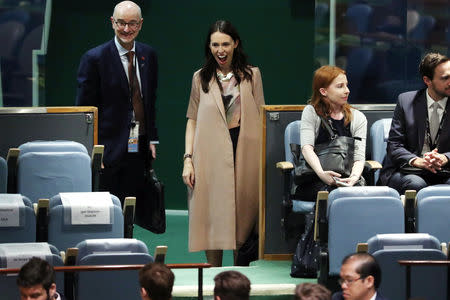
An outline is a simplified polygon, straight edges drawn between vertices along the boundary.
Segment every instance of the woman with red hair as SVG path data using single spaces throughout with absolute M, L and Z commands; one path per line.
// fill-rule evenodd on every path
M 364 167 L 365 159 L 365 151 L 367 127 L 367 120 L 363 113 L 351 107 L 347 101 L 350 92 L 348 86 L 347 78 L 344 70 L 334 66 L 323 66 L 316 70 L 314 74 L 312 88 L 312 96 L 302 113 L 301 126 L 301 150 L 304 158 L 314 171 L 316 175 L 312 182 L 308 182 L 307 186 L 301 185 L 296 188 L 296 195 L 303 200 L 315 201 L 317 192 L 323 190 L 331 190 L 338 186 L 344 186 L 363 185 L 364 181 L 361 175 Z M 335 134 L 339 136 L 355 137 L 353 164 L 347 174 L 340 174 L 327 168 L 326 164 L 322 166 L 314 149 L 315 145 L 326 143 L 330 141 L 331 137 L 329 132 L 322 123 L 322 120 L 328 123 Z

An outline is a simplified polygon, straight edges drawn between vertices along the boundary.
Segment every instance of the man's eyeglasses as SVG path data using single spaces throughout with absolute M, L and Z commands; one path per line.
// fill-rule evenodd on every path
M 342 285 L 345 283 L 348 286 L 352 285 L 355 282 L 361 279 L 365 279 L 365 277 L 360 277 L 356 279 L 347 279 L 339 278 L 338 281 L 339 284 Z
M 114 18 L 114 22 L 119 29 L 123 29 L 128 25 L 129 28 L 134 30 L 138 28 L 140 24 L 140 22 L 132 21 L 133 22 L 128 22 L 120 21 L 122 20 L 116 21 Z

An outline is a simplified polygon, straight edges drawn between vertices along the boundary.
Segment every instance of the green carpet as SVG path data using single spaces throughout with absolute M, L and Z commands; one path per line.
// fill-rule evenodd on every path
M 202 263 L 206 262 L 206 258 L 204 252 L 188 252 L 188 212 L 185 210 L 166 210 L 166 232 L 162 234 L 155 234 L 139 226 L 135 225 L 133 236 L 146 244 L 150 253 L 154 252 L 156 246 L 161 245 L 167 245 L 168 249 L 166 257 L 166 263 Z M 224 252 L 223 265 L 226 266 L 233 266 L 233 255 L 231 250 Z
M 261 260 L 253 262 L 249 267 L 236 267 L 232 266 L 233 262 L 232 251 L 225 251 L 224 256 L 224 267 L 220 268 L 216 268 L 204 269 L 203 280 L 205 299 L 212 299 L 213 289 L 214 283 L 213 279 L 216 274 L 226 270 L 236 270 L 242 273 L 248 277 L 252 284 L 251 292 L 252 298 L 262 300 L 266 298 L 269 300 L 283 300 L 292 299 L 292 295 L 296 284 L 307 282 L 317 282 L 317 279 L 310 279 L 292 278 L 289 276 L 291 261 L 265 261 Z M 135 225 L 134 233 L 134 237 L 144 242 L 147 246 L 151 254 L 157 245 L 168 245 L 168 251 L 166 257 L 166 263 L 202 263 L 207 261 L 203 252 L 195 252 L 193 253 L 188 251 L 188 215 L 187 211 L 179 210 L 166 210 L 167 221 L 166 232 L 163 234 L 154 234 L 140 227 Z M 175 284 L 173 294 L 174 298 L 185 299 L 194 299 L 197 295 L 198 271 L 195 269 L 175 269 Z

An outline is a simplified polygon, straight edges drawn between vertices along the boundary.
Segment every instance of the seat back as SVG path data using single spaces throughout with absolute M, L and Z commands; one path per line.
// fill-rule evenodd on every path
M 404 211 L 402 203 L 399 196 L 388 188 L 384 188 L 365 186 L 367 187 L 338 188 L 330 193 L 328 209 L 328 239 L 329 261 L 329 275 L 338 275 L 340 270 L 342 259 L 347 255 L 355 252 L 356 246 L 358 242 L 367 240 L 376 234 L 381 233 L 404 233 Z M 343 197 L 338 197 L 333 194 L 342 194 Z
M 124 238 L 124 222 L 122 210 L 120 206 L 114 204 L 113 199 L 106 211 L 100 214 L 97 212 L 99 208 L 94 206 L 81 206 L 77 204 L 71 206 L 60 204 L 49 208 L 48 242 L 54 245 L 60 249 L 65 249 L 73 247 L 82 241 L 87 239 L 108 238 Z M 56 195 L 55 199 L 51 199 L 50 202 L 62 201 L 57 199 L 62 195 Z M 74 213 L 83 210 L 88 212 L 77 216 Z M 82 196 L 86 193 L 78 193 Z M 111 195 L 111 199 L 115 197 Z M 89 212 L 90 209 L 93 213 Z
M 4 158 L 0 157 L 0 193 L 6 193 L 7 189 L 7 166 L 6 161 Z
M 447 260 L 446 256 L 440 249 L 440 245 L 438 239 L 428 234 L 416 234 L 383 234 L 374 236 L 368 240 L 368 252 L 373 255 L 379 264 L 382 272 L 382 278 L 379 290 L 382 295 L 389 299 L 406 299 L 406 267 L 399 265 L 397 260 Z M 445 300 L 447 291 L 447 276 L 446 267 L 415 266 L 417 267 L 411 267 L 411 297 L 416 298 Z
M 300 145 L 300 136 L 301 122 L 299 119 L 288 124 L 285 129 L 284 138 L 285 160 L 289 162 L 293 163 L 293 156 L 291 151 L 290 144 L 296 144 Z M 293 199 L 292 202 L 293 205 L 292 210 L 299 213 L 306 213 L 312 211 L 314 206 L 314 202 L 308 201 L 303 201 L 299 199 Z
M 24 196 L 16 194 L 0 194 L 0 214 L 1 218 L 0 223 L 0 243 L 36 242 L 36 218 L 34 210 L 30 200 Z
M 417 195 L 416 218 L 416 224 L 417 232 L 424 233 L 428 233 L 434 236 L 441 241 L 448 243 L 450 240 L 450 185 L 437 185 L 427 187 L 419 191 Z
M 63 266 L 64 264 L 57 248 L 46 243 L 7 243 L 3 244 L 0 244 L 0 268 L 21 268 L 27 261 L 33 257 L 38 257 L 47 261 L 53 266 Z M 16 274 L 12 275 L 0 274 L 0 299 L 20 299 L 18 288 L 16 282 L 17 276 Z M 64 287 L 64 274 L 60 272 L 55 274 L 57 275 L 55 279 L 58 291 L 62 291 Z
M 100 239 L 96 240 L 87 240 L 80 243 L 76 246 L 79 250 L 76 262 L 77 265 L 103 265 L 138 264 L 146 264 L 153 261 L 152 257 L 148 252 L 146 245 L 141 241 L 134 239 Z M 76 299 L 85 300 L 98 299 L 98 296 L 91 292 L 94 290 L 101 290 L 103 299 L 140 299 L 140 289 L 137 270 L 131 270 L 129 271 L 113 271 L 91 272 L 80 272 L 77 278 L 75 285 Z
M 97 192 L 81 193 L 77 193 L 79 192 L 73 194 L 79 194 L 82 198 L 85 195 L 87 195 L 91 197 L 96 197 L 96 195 L 100 195 L 103 193 L 109 194 L 110 198 L 111 196 L 112 203 L 120 208 L 122 204 L 121 203 L 117 196 L 113 195 L 108 192 Z M 50 198 L 49 205 L 49 209 L 58 205 L 62 205 L 61 194 L 58 194 Z
M 91 178 L 92 178 L 90 157 L 86 153 L 80 152 L 29 152 L 19 155 L 18 164 L 17 187 L 19 193 L 28 197 L 33 203 L 37 203 L 38 199 L 43 198 L 49 198 L 61 192 L 88 192 L 92 191 L 92 185 Z
M 372 155 L 371 159 L 383 164 L 386 155 L 387 143 L 388 138 L 392 120 L 391 118 L 384 118 L 386 119 L 381 119 L 374 122 L 370 128 L 371 150 Z M 374 175 L 375 183 L 378 181 L 379 175 L 379 171 L 376 171 Z
M 88 154 L 86 147 L 80 143 L 74 141 L 60 140 L 51 141 L 39 140 L 28 142 L 19 146 L 20 152 L 22 155 L 29 152 L 79 152 L 83 153 Z
M 364 33 L 368 31 L 368 28 L 373 9 L 370 5 L 366 4 L 359 3 L 357 4 L 353 4 L 349 6 L 346 12 L 346 18 L 349 23 L 349 27 L 355 29 L 357 33 Z
M 285 160 L 290 162 L 293 163 L 293 156 L 291 152 L 290 145 L 292 143 L 301 145 L 300 144 L 300 136 L 301 122 L 299 119 L 288 124 L 285 129 L 284 136 L 284 138 Z

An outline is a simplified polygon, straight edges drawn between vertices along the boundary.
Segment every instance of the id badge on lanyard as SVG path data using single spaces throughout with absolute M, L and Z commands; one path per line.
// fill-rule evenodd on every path
M 130 133 L 128 141 L 128 152 L 131 153 L 137 153 L 139 148 L 138 149 L 139 141 L 139 123 L 140 122 L 136 121 L 132 124 L 134 124 L 130 129 Z

